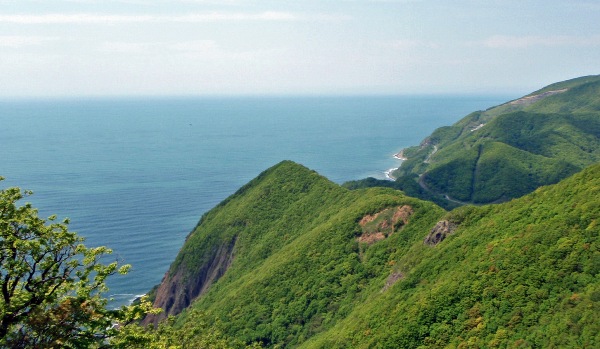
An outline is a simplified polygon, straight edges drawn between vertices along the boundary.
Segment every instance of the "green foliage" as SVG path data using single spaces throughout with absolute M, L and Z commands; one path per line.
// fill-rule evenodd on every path
M 125 274 L 130 266 L 118 266 L 117 261 L 104 266 L 100 260 L 112 251 L 105 247 L 88 248 L 83 245 L 83 239 L 68 229 L 68 219 L 57 223 L 55 215 L 45 220 L 39 218 L 36 210 L 29 204 L 17 207 L 17 202 L 32 193 L 17 188 L 0 189 L 0 346 L 16 348 L 77 348 L 102 346 L 107 338 L 117 333 L 118 329 L 112 326 L 116 323 L 127 323 L 140 318 L 150 310 L 148 302 L 142 302 L 138 305 L 115 310 L 106 309 L 108 300 L 101 295 L 107 290 L 105 283 L 106 278 L 116 273 Z
M 565 89 L 572 89 L 582 85 L 585 85 L 589 83 L 594 83 L 599 81 L 600 77 L 597 75 L 592 75 L 590 76 L 584 76 L 564 81 L 560 82 L 554 83 L 543 88 L 530 94 L 531 95 L 536 95 L 544 92 Z
M 435 131 L 417 148 L 411 148 L 408 158 L 394 174 L 401 182 L 417 176 L 417 181 L 430 197 L 416 190 L 410 193 L 424 199 L 431 197 L 447 197 L 450 201 L 474 203 L 488 203 L 504 201 L 523 195 L 542 185 L 552 184 L 600 160 L 600 76 L 581 78 L 553 85 L 536 93 L 554 92 L 537 99 L 535 92 L 524 102 L 508 103 L 489 110 L 470 114 L 452 126 L 441 128 Z
M 117 349 L 162 349 L 166 348 L 173 349 L 183 349 L 187 348 L 200 349 L 256 349 L 261 348 L 260 343 L 254 343 L 247 345 L 241 341 L 236 339 L 227 337 L 223 332 L 218 329 L 221 323 L 209 323 L 210 317 L 202 312 L 193 310 L 188 313 L 188 321 L 177 329 L 174 325 L 174 318 L 170 317 L 156 328 L 152 327 L 146 327 L 135 324 L 129 325 L 120 330 L 118 334 L 110 339 L 110 347 Z
M 342 186 L 348 189 L 353 190 L 380 187 L 392 188 L 404 192 L 407 196 L 416 197 L 433 202 L 446 209 L 452 209 L 458 206 L 456 203 L 446 200 L 443 196 L 435 195 L 421 187 L 418 183 L 418 176 L 414 174 L 403 176 L 394 181 L 386 180 L 379 180 L 371 177 L 360 180 L 346 182 Z
M 210 315 L 208 321 L 227 338 L 234 338 L 248 344 L 257 342 L 267 346 L 296 346 L 313 336 L 329 328 L 349 314 L 365 295 L 378 288 L 382 276 L 387 274 L 393 265 L 389 259 L 391 252 L 410 245 L 421 238 L 419 234 L 426 229 L 430 221 L 445 211 L 433 204 L 409 198 L 399 191 L 380 188 L 349 191 L 301 166 L 290 162 L 284 162 L 268 170 L 223 204 L 206 214 L 196 229 L 188 238 L 172 269 L 176 272 L 185 267 L 189 276 L 195 272 L 190 266 L 199 255 L 207 254 L 224 241 L 235 240 L 234 258 L 226 273 L 186 311 L 179 316 L 174 324 L 176 330 L 196 322 L 192 318 L 195 311 Z M 358 223 L 363 217 L 403 205 L 411 206 L 415 211 L 407 224 L 400 224 L 387 234 L 387 238 L 369 246 L 360 246 L 356 238 L 363 232 Z
M 472 193 L 472 183 L 474 182 L 477 169 L 477 165 L 482 151 L 482 146 L 478 145 L 459 153 L 463 156 L 453 158 L 433 168 L 424 174 L 421 179 L 427 188 L 436 192 L 446 193 L 454 199 L 462 201 L 467 201 L 471 199 Z
M 597 320 L 600 315 L 600 225 L 600 165 L 596 165 L 557 185 L 537 190 L 532 194 L 506 204 L 480 207 L 466 206 L 451 212 L 445 217 L 460 224 L 454 234 L 433 248 L 417 243 L 408 250 L 398 251 L 389 256 L 401 265 L 413 267 L 404 270 L 406 276 L 385 293 L 377 293 L 358 306 L 344 320 L 302 345 L 307 348 L 364 347 L 416 348 L 431 347 L 555 347 L 594 348 L 600 345 L 600 325 Z
M 504 204 L 483 206 L 463 206 L 447 213 L 433 204 L 404 196 L 401 192 L 387 188 L 356 188 L 366 182 L 348 183 L 355 190 L 345 190 L 299 165 L 285 162 L 268 170 L 249 186 L 206 215 L 187 243 L 227 232 L 230 221 L 245 217 L 253 222 L 237 232 L 234 261 L 225 274 L 185 311 L 175 319 L 161 324 L 156 332 L 139 327 L 126 327 L 125 343 L 139 342 L 139 347 L 167 347 L 182 348 L 187 346 L 240 348 L 245 346 L 325 348 L 523 347 L 571 347 L 592 348 L 600 345 L 600 326 L 596 320 L 600 315 L 600 165 L 593 166 L 556 185 L 539 189 L 528 195 Z M 381 240 L 363 245 L 356 238 L 362 234 L 375 232 L 382 221 L 389 221 L 395 207 L 405 205 L 414 209 L 406 224 L 398 225 Z M 439 220 L 448 220 L 457 226 L 456 230 L 436 246 L 424 245 L 424 238 Z M 251 207 L 251 216 L 238 210 Z M 259 196 L 268 189 L 269 196 Z
M 500 202 L 532 192 L 539 186 L 555 183 L 600 159 L 600 123 L 597 92 L 600 77 L 588 77 L 559 84 L 539 93 L 554 92 L 470 114 L 452 126 L 440 128 L 418 146 L 403 150 L 408 158 L 394 175 L 400 177 L 394 182 L 367 179 L 338 186 L 310 170 L 288 161 L 270 168 L 202 217 L 170 269 L 171 282 L 177 282 L 177 275 L 184 275 L 184 289 L 198 276 L 198 269 L 212 264 L 224 246 L 231 246 L 232 261 L 223 275 L 214 274 L 213 284 L 185 311 L 172 322 L 159 327 L 158 343 L 165 338 L 184 338 L 187 332 L 202 341 L 211 332 L 214 345 L 242 346 L 259 344 L 269 347 L 342 348 L 351 347 L 598 347 L 599 284 L 596 280 L 600 269 L 597 226 L 600 169 L 598 165 L 556 186 L 539 190 L 521 199 L 497 206 L 462 207 L 446 213 L 436 205 L 407 197 L 397 189 L 451 208 L 464 203 Z M 388 232 L 357 224 L 365 217 L 381 213 L 371 225 L 377 226 L 393 212 L 386 209 L 407 205 L 415 210 L 408 222 Z M 440 219 L 450 221 L 456 230 L 434 248 L 422 242 Z M 361 234 L 379 234 L 378 239 L 363 240 Z
M 316 173 L 305 168 L 299 170 L 298 165 L 288 162 L 284 162 L 261 174 L 204 216 L 198 226 L 202 228 L 201 232 L 197 229 L 188 236 L 187 241 L 170 270 L 174 270 L 183 264 L 189 271 L 198 268 L 208 257 L 207 251 L 211 250 L 215 244 L 221 244 L 236 240 L 236 253 L 246 259 L 238 264 L 249 271 L 260 261 L 307 229 L 306 224 L 313 224 L 307 215 L 314 215 L 314 219 L 320 216 L 321 221 L 328 217 L 313 209 L 314 207 L 327 206 L 336 201 L 343 190 Z M 272 224 L 279 219 L 277 226 Z M 227 210 L 221 210 L 222 207 L 227 207 Z

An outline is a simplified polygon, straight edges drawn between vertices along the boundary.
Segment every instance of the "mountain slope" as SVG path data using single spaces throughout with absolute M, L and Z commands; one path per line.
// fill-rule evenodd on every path
M 197 271 L 224 260 L 217 251 L 227 250 L 225 268 L 176 319 L 174 326 L 189 333 L 213 331 L 230 340 L 231 345 L 259 343 L 267 347 L 343 348 L 496 347 L 568 347 L 591 348 L 600 346 L 600 224 L 600 165 L 595 165 L 555 185 L 541 188 L 528 195 L 504 204 L 477 207 L 466 206 L 447 212 L 431 203 L 407 197 L 398 191 L 384 188 L 346 190 L 298 164 L 286 161 L 268 170 L 204 216 L 185 244 L 159 289 L 182 290 L 208 274 Z
M 600 346 L 600 324 L 597 320 L 600 314 L 600 165 L 595 165 L 553 186 L 540 188 L 533 193 L 505 204 L 479 207 L 466 206 L 448 213 L 446 219 L 457 225 L 454 233 L 436 246 L 415 245 L 409 252 L 389 256 L 398 260 L 398 265 L 412 265 L 412 269 L 405 269 L 406 277 L 384 293 L 375 294 L 330 330 L 321 333 L 303 346 L 308 348 L 427 347 L 485 347 L 594 348 Z
M 451 208 L 451 202 L 466 203 L 488 203 L 505 201 L 528 193 L 540 186 L 554 183 L 600 160 L 600 76 L 589 76 L 554 84 L 524 97 L 487 110 L 470 114 L 452 126 L 438 128 L 418 146 L 405 149 L 402 154 L 408 158 L 393 175 L 405 183 L 407 179 L 416 180 L 429 196 L 437 196 L 436 202 Z
M 413 244 L 444 211 L 433 204 L 404 196 L 400 191 L 380 188 L 350 191 L 293 162 L 283 162 L 266 171 L 216 208 L 207 213 L 190 236 L 157 291 L 155 305 L 165 308 L 169 314 L 175 314 L 183 308 L 172 308 L 180 299 L 191 300 L 193 293 L 186 293 L 190 288 L 202 289 L 192 307 L 203 312 L 208 312 L 222 324 L 221 332 L 249 343 L 259 341 L 266 345 L 295 345 L 332 326 L 350 312 L 363 296 L 371 292 L 373 287 L 381 288 L 380 281 L 388 276 L 390 252 Z M 227 268 L 218 278 L 213 278 L 210 287 L 195 286 L 206 278 L 208 266 L 218 264 L 221 259 L 218 252 L 226 250 Z M 184 312 L 178 319 L 179 324 L 189 321 L 189 312 Z
M 155 305 L 166 310 L 159 318 L 145 320 L 151 322 L 178 313 L 190 304 L 193 299 L 209 290 L 201 299 L 212 307 L 219 305 L 220 312 L 230 313 L 250 300 L 246 299 L 237 304 L 231 300 L 240 298 L 239 290 L 249 288 L 245 296 L 255 300 L 262 299 L 263 307 L 273 308 L 272 300 L 294 295 L 283 291 L 292 286 L 282 284 L 277 295 L 254 294 L 265 287 L 260 280 L 269 279 L 269 285 L 275 285 L 280 280 L 286 284 L 290 271 L 297 275 L 305 274 L 303 284 L 296 292 L 305 293 L 308 286 L 315 299 L 304 300 L 313 303 L 310 311 L 298 318 L 312 317 L 329 312 L 325 309 L 338 301 L 330 297 L 334 294 L 341 295 L 360 286 L 360 280 L 378 275 L 370 270 L 381 266 L 372 266 L 369 252 L 360 250 L 356 238 L 362 234 L 357 222 L 365 216 L 395 206 L 427 207 L 427 215 L 443 213 L 441 209 L 432 204 L 405 197 L 401 192 L 379 188 L 365 191 L 349 191 L 298 164 L 286 161 L 267 170 L 203 217 L 195 230 L 188 237 L 183 247 L 155 293 Z M 343 286 L 321 285 L 323 275 L 336 278 L 347 274 L 349 278 Z M 273 335 L 270 330 L 261 330 L 248 336 L 248 340 L 279 341 L 284 339 L 270 339 Z M 270 323 L 267 318 L 262 318 L 263 310 L 256 309 L 250 319 L 244 318 L 243 322 L 251 322 L 257 325 Z M 226 321 L 230 326 L 241 326 L 231 318 Z M 387 222 L 399 229 L 403 222 Z M 387 236 L 393 230 L 391 225 L 382 233 Z M 299 331 L 308 331 L 305 323 Z M 255 279 L 260 274 L 263 279 Z
M 311 219 L 326 219 L 327 215 L 319 218 L 319 208 L 329 206 L 340 194 L 340 188 L 314 172 L 293 163 L 285 161 L 265 171 L 201 218 L 195 230 L 187 237 L 184 245 L 154 295 L 155 305 L 166 310 L 157 319 L 161 319 L 168 315 L 176 314 L 189 305 L 192 300 L 202 294 L 232 266 L 241 272 L 249 272 L 273 252 L 294 239 L 305 230 L 310 228 Z M 315 210 L 304 210 L 305 205 Z

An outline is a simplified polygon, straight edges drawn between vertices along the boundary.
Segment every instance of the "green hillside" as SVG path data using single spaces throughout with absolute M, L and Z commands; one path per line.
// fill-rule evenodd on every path
M 479 207 L 467 206 L 452 211 L 444 218 L 458 225 L 454 233 L 434 247 L 416 244 L 407 251 L 398 251 L 390 256 L 407 276 L 386 292 L 376 293 L 334 327 L 309 341 L 305 347 L 312 348 L 376 347 L 403 348 L 495 348 L 519 347 L 528 348 L 594 348 L 600 346 L 600 249 L 600 165 L 596 165 L 554 186 L 540 188 L 531 194 L 505 204 Z
M 215 253 L 233 242 L 232 257 L 226 271 L 193 306 L 213 314 L 223 325 L 222 331 L 247 343 L 257 341 L 267 345 L 296 345 L 332 326 L 352 311 L 373 284 L 389 271 L 390 252 L 411 245 L 421 238 L 420 233 L 428 229 L 430 223 L 443 213 L 442 209 L 430 203 L 407 197 L 398 191 L 380 188 L 352 191 L 343 188 L 301 166 L 291 162 L 284 162 L 266 171 L 216 208 L 205 215 L 194 232 L 190 235 L 167 276 L 157 291 L 156 299 L 166 299 L 161 294 L 162 290 L 176 290 L 174 297 L 193 287 L 198 278 L 202 279 L 207 265 L 215 264 Z M 358 222 L 387 209 L 391 209 L 362 227 Z M 179 321 L 186 322 L 185 312 Z M 168 300 L 160 306 L 174 303 Z
M 241 347 L 252 344 L 270 347 L 343 348 L 508 347 L 598 347 L 600 343 L 600 247 L 598 239 L 600 231 L 600 165 L 593 166 L 556 185 L 539 189 L 527 196 L 501 205 L 476 207 L 467 205 L 448 213 L 432 203 L 408 197 L 399 191 L 387 188 L 346 190 L 298 164 L 286 161 L 269 169 L 203 217 L 189 237 L 155 295 L 156 301 L 174 314 L 173 304 L 198 297 L 169 325 L 160 327 L 158 334 L 163 344 L 180 345 L 187 338 L 200 338 L 211 347 Z
M 418 146 L 405 149 L 402 154 L 408 158 L 393 175 L 402 183 L 397 186 L 410 192 L 407 180 L 416 181 L 427 195 L 411 190 L 415 195 L 427 199 L 434 195 L 434 200 L 445 207 L 465 203 L 488 203 L 505 201 L 528 193 L 540 186 L 554 183 L 600 160 L 600 76 L 589 76 L 554 84 L 521 98 L 487 110 L 472 113 L 453 125 L 437 129 Z

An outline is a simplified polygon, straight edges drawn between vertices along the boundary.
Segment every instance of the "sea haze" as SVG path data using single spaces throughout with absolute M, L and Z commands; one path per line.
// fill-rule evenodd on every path
M 186 237 L 203 214 L 262 171 L 284 159 L 299 162 L 338 183 L 368 177 L 384 178 L 384 171 L 400 164 L 391 156 L 404 147 L 417 144 L 437 127 L 454 123 L 471 112 L 500 104 L 512 98 L 508 96 L 371 96 L 367 97 L 259 97 L 74 99 L 0 101 L 0 146 L 2 153 L 0 175 L 6 177 L 1 187 L 16 186 L 33 190 L 35 194 L 28 198 L 44 217 L 54 214 L 71 219 L 71 229 L 85 237 L 87 246 L 105 245 L 115 250 L 112 258 L 134 265 L 129 275 L 112 277 L 109 285 L 116 304 L 123 304 L 159 283 Z

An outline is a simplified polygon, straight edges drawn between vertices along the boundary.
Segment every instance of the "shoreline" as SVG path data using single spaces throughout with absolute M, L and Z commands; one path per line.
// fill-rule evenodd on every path
M 385 171 L 384 172 L 385 178 L 386 180 L 395 181 L 396 179 L 392 174 L 392 173 L 400 168 L 400 165 L 399 167 L 391 168 Z M 404 149 L 403 149 L 399 152 L 394 154 L 393 157 L 394 158 L 398 160 L 403 161 L 407 160 L 407 159 L 404 155 Z
M 402 161 L 408 160 L 407 159 L 404 154 L 404 149 L 401 150 L 401 151 L 393 155 L 394 158 Z
M 115 293 L 117 294 L 112 294 L 108 295 L 109 300 L 109 306 L 115 309 L 119 309 L 122 306 L 127 305 L 131 305 L 138 300 L 147 295 L 147 294 L 120 293 L 119 293 Z
M 397 179 L 391 175 L 396 170 L 400 168 L 398 167 L 396 168 L 391 168 L 385 171 L 384 172 L 386 181 L 387 180 L 394 181 Z

